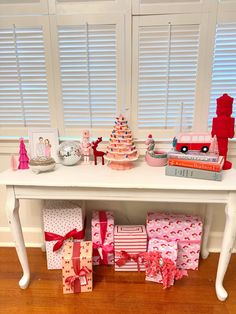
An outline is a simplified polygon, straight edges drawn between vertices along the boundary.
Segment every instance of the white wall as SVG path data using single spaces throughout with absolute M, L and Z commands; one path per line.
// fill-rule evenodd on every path
M 149 210 L 172 210 L 176 212 L 190 212 L 202 215 L 203 213 L 202 206 L 196 204 L 164 203 L 127 202 L 117 201 L 116 202 L 96 201 L 91 201 L 87 202 L 88 217 L 89 217 L 92 209 L 109 209 L 115 211 L 116 223 L 134 224 L 138 223 L 143 224 L 145 221 L 146 212 Z M 40 209 L 42 205 L 41 201 L 25 200 L 20 201 L 20 213 L 26 245 L 32 247 L 38 247 L 42 244 L 41 225 L 41 220 Z M 209 242 L 209 247 L 211 251 L 219 251 L 221 246 L 222 234 L 225 222 L 224 209 L 223 205 L 209 205 L 214 207 L 214 217 Z M 5 188 L 0 186 L 0 246 L 12 246 L 13 244 L 8 226 L 4 209 L 5 201 Z M 1 171 L 9 167 L 11 153 L 17 154 L 18 150 L 18 142 L 14 141 L 8 142 L 1 141 L 0 144 L 0 169 Z M 236 142 L 230 142 L 229 158 L 234 164 L 236 167 Z M 170 148 L 170 144 L 163 141 L 159 146 L 160 149 L 166 149 Z M 139 146 L 142 153 L 143 151 L 144 145 L 140 141 Z M 211 181 L 209 181 L 210 186 Z

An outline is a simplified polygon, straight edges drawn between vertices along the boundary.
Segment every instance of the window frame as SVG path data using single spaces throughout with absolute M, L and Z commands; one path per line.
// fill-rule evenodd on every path
M 210 102 L 212 83 L 212 76 L 213 72 L 214 60 L 215 38 L 218 23 L 219 24 L 227 24 L 236 23 L 236 0 L 234 3 L 233 1 L 228 3 L 221 2 L 221 6 L 219 6 L 219 9 L 217 13 L 217 17 L 215 19 L 215 32 L 213 38 L 212 56 L 211 69 L 211 74 L 209 90 L 209 110 L 210 108 Z M 212 126 L 208 124 L 208 131 L 211 131 Z M 235 106 L 236 100 L 235 98 L 234 102 L 234 106 Z M 235 132 L 236 130 L 236 124 L 235 126 Z M 209 111 L 208 114 L 209 116 Z
M 33 16 L 35 17 L 27 16 L 22 17 L 19 16 L 15 17 L 0 17 L 0 27 L 11 27 L 14 25 L 17 27 L 34 27 L 41 26 L 43 34 L 44 41 L 45 61 L 45 66 L 47 82 L 48 92 L 48 101 L 51 127 L 57 127 L 57 121 L 55 113 L 55 102 L 53 82 L 53 73 L 50 49 L 51 49 L 50 37 L 49 26 L 49 20 L 47 16 Z M 28 133 L 28 127 L 8 127 L 0 125 L 0 135 L 15 136 L 13 135 L 19 134 L 19 136 L 26 136 Z
M 131 0 L 115 0 L 103 1 L 97 0 L 89 1 L 82 1 L 78 2 L 72 1 L 60 1 L 60 2 L 56 0 L 50 1 L 52 0 L 48 0 L 48 5 L 50 14 L 60 14 L 58 15 L 65 14 L 97 14 L 103 12 L 110 13 L 125 12 L 128 7 L 131 7 Z
M 26 3 L 22 2 L 22 3 L 17 1 L 14 3 L 0 4 L 0 16 L 7 15 L 23 15 L 42 14 L 47 14 L 48 10 L 48 1 L 50 0 L 39 0 L 36 2 Z
M 125 66 L 124 59 L 125 61 L 124 32 L 124 16 L 120 14 L 95 14 L 77 15 L 79 14 L 71 15 L 59 15 L 50 17 L 50 25 L 52 45 L 52 54 L 54 57 L 53 61 L 54 75 L 55 93 L 57 108 L 57 118 L 60 135 L 65 136 L 77 136 L 82 133 L 82 131 L 86 127 L 81 127 L 65 128 L 64 121 L 63 103 L 62 96 L 61 81 L 59 47 L 57 33 L 57 26 L 66 26 L 92 24 L 116 24 L 116 28 L 117 54 L 116 53 L 117 61 L 117 114 L 124 110 L 125 88 L 124 74 L 125 72 Z M 107 136 L 111 130 L 111 127 L 91 128 L 88 127 L 90 130 L 93 136 Z
M 204 87 L 210 74 L 206 75 L 205 71 L 206 63 L 206 45 L 208 48 L 208 28 L 209 14 L 205 13 L 201 14 L 193 13 L 195 14 L 167 15 L 139 16 L 133 16 L 133 49 L 132 82 L 132 106 L 133 110 L 132 121 L 132 127 L 137 137 L 145 138 L 146 135 L 151 131 L 157 137 L 168 138 L 174 136 L 175 132 L 175 128 L 171 129 L 145 128 L 139 130 L 136 122 L 138 115 L 138 30 L 139 26 L 162 25 L 167 25 L 170 21 L 173 25 L 194 24 L 199 24 L 199 56 L 196 80 L 195 103 L 192 128 L 192 131 L 196 130 L 201 131 L 206 131 L 207 125 L 207 117 L 203 117 L 199 118 L 199 115 L 206 115 L 209 108 L 203 105 L 207 103 L 204 100 Z
M 142 0 L 132 0 L 132 13 L 135 15 L 142 15 L 165 14 L 175 14 L 198 13 L 206 13 L 212 10 L 214 6 L 218 5 L 217 4 L 217 0 L 199 0 L 198 2 L 186 3 L 188 2 L 183 2 L 179 0 L 179 2 L 173 3 L 171 1 L 165 0 L 165 3 L 150 3 L 142 4 L 140 1 Z
M 102 20 L 103 24 L 106 19 L 114 24 L 114 20 L 119 21 L 119 30 L 118 35 L 121 44 L 118 48 L 117 56 L 120 60 L 120 71 L 118 87 L 121 94 L 117 93 L 117 98 L 119 102 L 119 110 L 128 118 L 130 127 L 139 139 L 143 139 L 150 131 L 159 138 L 171 138 L 175 130 L 152 129 L 137 131 L 137 104 L 134 100 L 135 88 L 135 80 L 137 80 L 137 70 L 134 57 L 138 52 L 134 49 L 138 34 L 134 31 L 138 19 L 146 18 L 164 19 L 168 16 L 173 16 L 177 19 L 181 19 L 188 14 L 191 23 L 194 15 L 200 16 L 202 20 L 200 31 L 204 34 L 200 35 L 201 52 L 201 64 L 199 58 L 196 91 L 196 101 L 192 131 L 208 131 L 208 113 L 210 101 L 215 35 L 217 23 L 227 23 L 236 22 L 236 0 L 229 1 L 211 0 L 200 0 L 196 3 L 180 3 L 140 4 L 140 0 L 122 0 L 106 1 L 76 2 L 72 1 L 58 2 L 54 0 L 39 0 L 35 3 L 21 3 L 16 0 L 16 4 L 0 4 L 0 26 L 12 26 L 12 25 L 29 27 L 41 25 L 43 29 L 47 78 L 49 107 L 51 122 L 51 126 L 59 129 L 61 136 L 80 136 L 82 128 L 64 129 L 63 112 L 60 100 L 61 95 L 58 54 L 57 35 L 56 28 L 57 20 L 70 19 L 71 15 L 75 19 Z M 4 128 L 0 126 L 0 135 L 15 136 L 13 135 L 26 136 L 28 128 Z M 92 136 L 100 135 L 108 137 L 111 129 L 92 129 Z

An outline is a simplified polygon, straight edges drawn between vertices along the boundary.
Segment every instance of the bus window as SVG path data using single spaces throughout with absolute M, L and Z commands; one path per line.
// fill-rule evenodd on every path
M 180 141 L 181 142 L 187 143 L 191 141 L 191 140 L 190 136 L 181 136 Z

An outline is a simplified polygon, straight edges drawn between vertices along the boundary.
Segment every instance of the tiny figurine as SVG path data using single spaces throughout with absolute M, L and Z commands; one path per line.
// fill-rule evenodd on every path
M 92 147 L 94 155 L 94 164 L 97 165 L 97 157 L 102 157 L 102 165 L 104 165 L 104 158 L 105 152 L 101 151 L 99 151 L 98 152 L 97 147 L 100 142 L 102 142 L 102 137 L 98 137 L 98 139 L 94 142 L 92 142 Z
M 165 166 L 167 163 L 167 153 L 163 151 L 158 151 L 153 149 L 155 149 L 155 142 L 151 134 L 150 133 L 146 141 L 145 142 L 146 145 L 148 145 L 146 153 L 145 158 L 146 161 L 149 166 Z
M 177 139 L 175 136 L 172 141 L 172 146 L 173 150 L 175 150 L 177 143 Z
M 83 137 L 81 145 L 81 151 L 83 155 L 84 159 L 84 164 L 89 164 L 90 155 L 91 151 L 91 143 L 89 141 L 90 137 L 89 130 L 84 130 L 83 133 Z
M 211 131 L 212 136 L 216 136 L 217 138 L 219 153 L 219 155 L 224 156 L 225 161 L 223 167 L 224 170 L 228 170 L 232 167 L 232 163 L 231 162 L 227 160 L 228 142 L 228 138 L 233 138 L 234 136 L 234 130 L 235 118 L 231 117 L 232 111 L 233 100 L 235 99 L 226 94 L 224 94 L 216 100 L 217 102 L 217 107 L 216 111 L 217 117 L 213 117 L 212 129 L 212 133 Z
M 112 131 L 110 135 L 110 139 L 109 144 L 107 147 L 107 153 L 105 157 L 109 162 L 109 167 L 116 170 L 125 170 L 133 168 L 134 164 L 132 162 L 138 159 L 139 154 L 135 145 L 133 139 L 132 133 L 128 126 L 128 123 L 125 117 L 121 114 L 120 116 L 116 118 L 115 124 Z
M 10 164 L 12 170 L 15 171 L 17 170 L 17 162 L 15 157 L 12 153 L 11 157 Z
M 29 158 L 27 154 L 27 151 L 25 147 L 24 140 L 23 138 L 20 138 L 20 143 L 19 156 L 19 160 L 18 158 L 19 162 L 18 169 L 22 170 L 27 169 L 29 169 Z
M 209 149 L 209 153 L 216 154 L 214 155 L 219 156 L 219 150 L 218 143 L 216 135 L 215 134 L 213 138 L 212 136 L 212 141 Z

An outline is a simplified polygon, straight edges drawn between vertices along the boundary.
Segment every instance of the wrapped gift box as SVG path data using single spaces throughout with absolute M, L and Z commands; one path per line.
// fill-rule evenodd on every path
M 178 244 L 177 267 L 181 269 L 192 269 L 194 270 L 198 268 L 202 229 L 203 224 L 201 219 L 199 216 L 185 215 L 163 213 L 153 212 L 155 213 L 149 212 L 147 215 L 147 233 L 149 238 L 155 238 L 176 241 Z
M 114 214 L 110 211 L 93 211 L 91 226 L 92 230 L 93 254 L 93 264 L 96 265 L 103 264 L 108 265 L 106 264 L 114 265 Z
M 177 242 L 158 239 L 152 238 L 154 239 L 150 239 L 148 245 L 148 252 L 155 251 L 157 251 L 161 253 L 162 258 L 168 258 L 172 260 L 175 264 L 176 266 L 177 256 L 177 252 L 178 248 L 177 246 Z M 146 280 L 149 281 L 153 281 L 158 283 L 162 283 L 163 282 L 162 277 L 163 276 L 159 273 L 153 276 L 149 276 L 147 270 L 146 275 Z M 174 283 L 174 279 L 171 283 L 172 286 Z
M 90 241 L 72 242 L 68 241 L 64 246 L 63 254 L 62 259 L 62 269 L 63 291 L 64 294 L 86 292 L 92 292 L 92 242 Z
M 62 249 L 65 242 L 72 238 L 76 241 L 84 240 L 84 208 L 79 207 L 78 205 L 70 201 L 46 201 L 43 211 L 43 217 L 44 229 L 46 245 L 47 265 L 48 269 L 62 269 Z
M 114 236 L 115 256 L 115 271 L 145 271 L 145 266 L 141 263 L 141 259 L 139 257 L 139 253 L 146 252 L 147 248 L 147 237 L 146 230 L 145 226 L 141 225 L 121 225 L 119 226 L 115 226 Z

